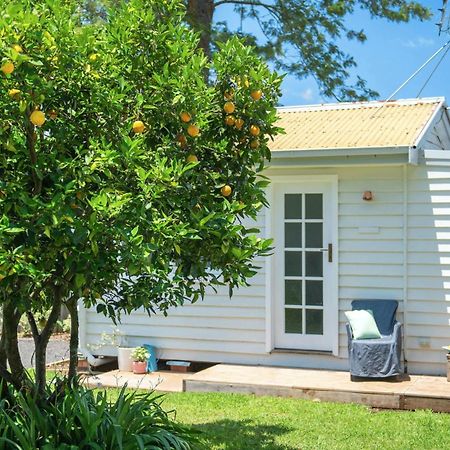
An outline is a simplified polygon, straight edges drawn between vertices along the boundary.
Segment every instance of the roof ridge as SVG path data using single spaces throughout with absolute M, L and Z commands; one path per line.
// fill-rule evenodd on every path
M 342 110 L 355 109 L 372 108 L 392 106 L 411 106 L 423 104 L 436 104 L 445 102 L 445 97 L 435 97 L 413 98 L 384 101 L 386 100 L 378 100 L 354 102 L 326 103 L 304 105 L 282 106 L 276 108 L 280 112 L 289 112 L 312 111 L 318 110 L 322 111 L 331 110 Z

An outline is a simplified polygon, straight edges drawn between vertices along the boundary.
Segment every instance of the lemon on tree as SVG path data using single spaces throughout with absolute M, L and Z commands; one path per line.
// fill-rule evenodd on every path
M 143 133 L 145 130 L 145 124 L 140 120 L 138 120 L 134 122 L 132 126 L 133 132 L 137 134 Z
M 13 73 L 15 68 L 13 63 L 9 61 L 7 61 L 2 65 L 0 70 L 6 75 L 9 75 Z
M 253 125 L 250 126 L 250 134 L 253 136 L 259 136 L 260 132 L 260 130 L 259 126 L 253 124 Z
M 199 127 L 195 124 L 190 124 L 187 129 L 188 135 L 194 138 L 198 136 L 200 131 Z
M 226 125 L 231 126 L 233 126 L 235 123 L 235 117 L 232 115 L 228 115 L 227 117 L 226 115 L 225 121 Z
M 224 185 L 221 189 L 221 194 L 225 197 L 226 197 L 230 196 L 232 192 L 232 188 L 228 185 Z
M 239 130 L 241 130 L 244 124 L 244 120 L 241 118 L 239 118 L 235 120 L 235 125 L 234 123 L 235 127 Z
M 18 44 L 14 44 L 12 48 L 18 53 L 22 53 L 23 52 L 23 48 Z
M 252 99 L 256 101 L 261 99 L 262 95 L 262 91 L 258 89 L 251 92 L 251 95 Z
M 180 119 L 185 123 L 189 123 L 191 120 L 192 119 L 191 114 L 185 111 L 184 111 L 180 113 Z
M 39 127 L 43 126 L 44 122 L 45 124 L 46 118 L 45 113 L 39 110 L 34 110 L 31 114 L 29 118 L 31 123 L 36 126 Z
M 251 149 L 255 149 L 259 148 L 260 144 L 259 139 L 255 139 L 251 141 L 250 145 Z
M 223 108 L 226 114 L 232 114 L 235 110 L 235 106 L 233 102 L 229 101 L 225 103 Z

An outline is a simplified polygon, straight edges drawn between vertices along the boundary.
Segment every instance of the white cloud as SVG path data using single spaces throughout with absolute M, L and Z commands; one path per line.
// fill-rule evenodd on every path
M 302 99 L 306 101 L 310 101 L 313 100 L 314 96 L 314 92 L 312 88 L 307 88 L 301 91 L 300 91 L 299 95 Z
M 418 37 L 414 39 L 410 39 L 406 41 L 402 41 L 401 44 L 403 47 L 412 48 L 418 48 L 429 47 L 435 44 L 435 40 L 431 38 L 419 37 Z

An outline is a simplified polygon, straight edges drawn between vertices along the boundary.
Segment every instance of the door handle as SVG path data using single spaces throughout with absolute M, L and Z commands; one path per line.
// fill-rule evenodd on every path
M 331 243 L 329 243 L 327 248 L 324 248 L 320 250 L 323 252 L 327 252 L 328 254 L 328 261 L 329 263 L 333 262 L 333 244 Z

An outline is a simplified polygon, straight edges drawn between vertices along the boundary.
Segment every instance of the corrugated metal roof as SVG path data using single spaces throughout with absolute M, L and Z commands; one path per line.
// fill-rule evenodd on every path
M 284 128 L 286 134 L 277 136 L 270 145 L 271 151 L 292 150 L 335 149 L 413 146 L 438 107 L 442 105 L 444 98 L 401 100 L 389 102 L 373 102 L 329 104 L 287 108 L 280 108 L 278 126 Z

